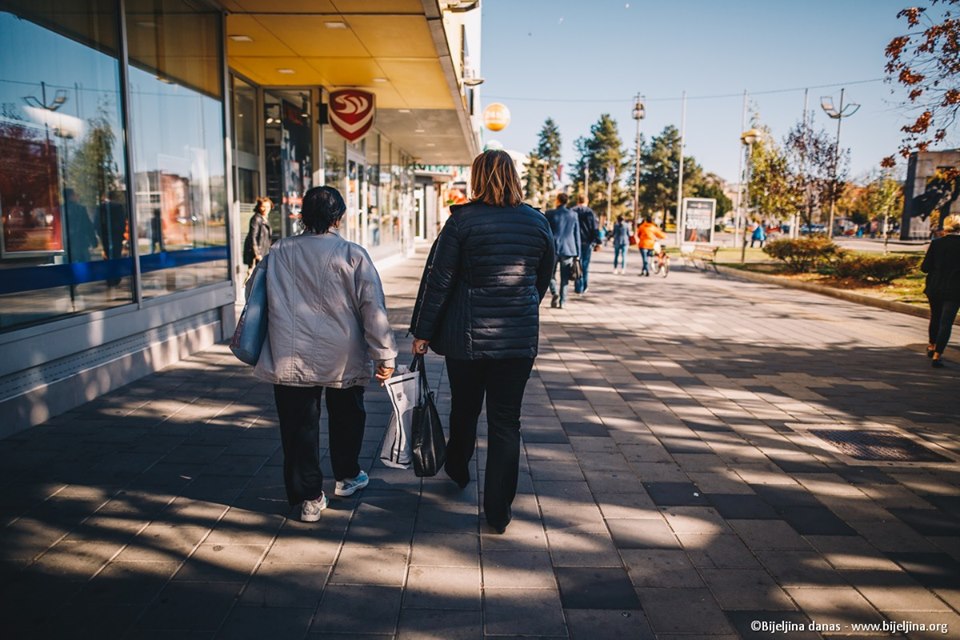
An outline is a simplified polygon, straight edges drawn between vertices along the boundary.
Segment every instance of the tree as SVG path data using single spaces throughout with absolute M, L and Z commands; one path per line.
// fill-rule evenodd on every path
M 890 173 L 889 169 L 885 169 L 882 173 L 876 174 L 871 182 L 867 184 L 864 198 L 869 210 L 868 217 L 879 219 L 881 232 L 884 239 L 884 250 L 886 254 L 890 222 L 899 219 L 903 206 L 904 195 L 902 183 L 894 178 Z
M 576 173 L 573 177 L 575 183 L 583 184 L 585 175 L 589 175 L 590 204 L 601 215 L 606 215 L 608 211 L 612 217 L 623 214 L 632 197 L 621 185 L 620 178 L 625 168 L 625 155 L 622 141 L 619 135 L 616 121 L 608 114 L 602 114 L 596 123 L 591 126 L 590 137 L 578 139 L 576 145 L 580 154 L 580 160 L 576 166 Z M 610 167 L 612 167 L 612 181 L 608 180 Z
M 776 143 L 767 127 L 758 126 L 765 133 L 752 146 L 749 161 L 751 165 L 750 181 L 747 187 L 747 208 L 754 206 L 759 214 L 764 217 L 771 217 L 781 220 L 786 220 L 798 213 L 802 205 L 802 194 L 791 171 L 786 154 Z
M 543 207 L 549 207 L 548 194 L 556 189 L 556 181 L 557 171 L 562 158 L 561 139 L 559 130 L 552 118 L 547 118 L 544 123 L 539 134 L 537 147 L 529 155 L 529 159 L 526 165 L 526 172 L 524 185 L 526 198 L 534 202 L 538 202 Z
M 105 199 L 111 191 L 120 187 L 120 176 L 114 156 L 114 148 L 116 144 L 116 136 L 104 109 L 102 107 L 98 115 L 88 120 L 88 132 L 71 159 L 67 173 L 67 182 L 75 188 L 79 200 L 83 205 L 91 207 L 95 206 Z
M 931 145 L 945 140 L 949 129 L 956 122 L 960 105 L 960 20 L 955 8 L 960 4 L 960 0 L 929 0 L 929 6 L 917 6 L 904 9 L 897 14 L 897 18 L 906 18 L 908 33 L 893 38 L 886 48 L 888 82 L 894 80 L 909 91 L 906 104 L 911 117 L 915 117 L 913 123 L 900 128 L 905 134 L 899 148 L 899 154 L 905 158 L 915 151 L 925 151 Z M 891 155 L 883 160 L 883 167 L 893 167 L 895 158 Z
M 656 136 L 652 138 L 649 145 L 641 151 L 641 177 L 640 210 L 643 215 L 651 215 L 656 212 L 663 212 L 664 222 L 670 219 L 671 213 L 676 211 L 680 148 L 680 136 L 677 128 L 669 124 Z M 684 156 L 684 183 L 683 196 L 688 197 L 694 195 L 703 181 L 703 170 L 692 157 Z
M 815 130 L 805 121 L 796 124 L 788 133 L 784 142 L 784 149 L 793 189 L 799 199 L 797 212 L 807 225 L 813 224 L 814 214 L 824 208 L 828 208 L 832 197 L 839 197 L 843 190 L 848 169 L 849 154 L 846 150 L 837 155 L 836 140 L 822 129 Z

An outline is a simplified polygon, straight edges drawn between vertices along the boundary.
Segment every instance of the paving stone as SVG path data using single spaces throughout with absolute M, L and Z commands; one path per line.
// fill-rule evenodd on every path
M 311 632 L 321 632 L 324 638 L 334 634 L 394 634 L 397 626 L 400 611 L 402 592 L 401 588 L 365 585 L 328 585 L 324 591 L 323 598 L 310 627 Z
M 429 610 L 419 609 L 403 609 L 400 616 L 398 640 L 472 640 L 483 636 L 483 626 L 480 611 Z M 350 640 L 364 640 L 373 636 L 355 636 L 350 636 Z
M 700 588 L 705 586 L 699 574 L 692 564 L 684 551 L 652 549 L 636 550 L 630 549 L 619 552 L 627 569 L 629 577 L 633 584 L 638 587 L 671 588 Z
M 662 633 L 695 634 L 705 636 L 709 635 L 732 634 L 733 630 L 719 606 L 707 589 L 644 589 L 637 589 L 643 610 L 646 614 L 651 626 L 659 638 Z
M 757 495 L 749 494 L 708 494 L 707 497 L 709 501 L 721 516 L 726 519 L 777 519 L 778 515 L 774 508 Z
M 710 506 L 708 500 L 694 483 L 672 482 L 645 482 L 644 486 L 656 505 L 661 506 Z
M 485 551 L 482 558 L 483 580 L 484 588 L 521 588 L 528 589 L 535 588 L 554 589 L 556 585 L 549 555 L 543 551 Z
M 698 568 L 757 569 L 761 567 L 752 552 L 737 535 L 691 534 L 677 534 L 680 541 L 692 564 Z
M 552 562 L 555 567 L 566 566 L 620 566 L 616 548 L 610 535 L 607 531 L 598 532 L 587 529 L 570 528 L 562 530 L 552 530 L 547 533 L 548 547 Z
M 219 633 L 221 637 L 239 640 L 259 640 L 265 638 L 281 640 L 300 640 L 305 634 L 310 625 L 313 610 L 298 608 L 273 608 L 269 609 L 246 607 L 233 608 Z
M 844 588 L 791 588 L 786 590 L 805 614 L 814 621 L 821 624 L 842 625 L 845 629 L 852 623 L 868 623 L 881 622 L 884 618 L 852 587 Z
M 222 582 L 211 583 L 197 582 L 179 582 L 175 581 L 168 584 L 161 592 L 159 596 L 146 610 L 136 626 L 145 629 L 187 630 L 192 631 L 216 631 L 226 616 L 243 584 Z
M 708 507 L 666 507 L 662 512 L 667 522 L 673 531 L 678 534 L 684 533 L 703 534 L 719 534 L 731 532 L 724 520 L 715 509 Z
M 857 532 L 825 507 L 815 507 L 798 506 L 779 508 L 780 516 L 796 531 L 802 535 L 856 536 Z
M 248 579 L 266 551 L 266 547 L 257 545 L 227 545 L 204 543 L 188 558 L 174 579 L 207 582 L 243 582 Z
M 627 610 L 640 608 L 639 601 L 627 574 L 622 567 L 558 567 L 555 572 L 559 584 L 561 601 L 565 609 L 604 609 Z
M 629 638 L 633 640 L 652 640 L 656 637 L 651 629 L 644 613 L 640 610 L 607 610 L 589 609 L 585 610 L 573 609 L 564 609 L 570 637 L 588 639 L 595 638 Z
M 662 517 L 657 506 L 645 491 L 639 491 L 634 493 L 623 493 L 599 495 L 596 500 L 604 518 L 660 519 Z
M 558 590 L 549 589 L 485 588 L 483 610 L 486 635 L 547 636 L 568 637 Z
M 810 619 L 801 612 L 793 611 L 740 610 L 742 611 L 727 611 L 726 615 L 738 633 L 740 638 L 769 638 L 773 635 L 782 635 L 793 640 L 819 640 L 821 637 L 819 633 L 809 630 Z
M 403 608 L 411 608 L 437 610 L 479 610 L 481 603 L 481 592 L 480 571 L 474 568 L 462 567 L 411 567 L 408 573 L 403 603 Z
M 330 580 L 331 584 L 344 585 L 364 585 L 401 586 L 404 582 L 409 550 L 405 547 L 382 547 L 352 543 L 343 545 Z
M 657 520 L 649 519 L 606 519 L 606 523 L 612 536 L 615 546 L 619 549 L 678 549 L 680 545 L 676 537 L 663 518 Z
M 821 552 L 830 564 L 839 569 L 850 570 L 897 570 L 899 566 L 863 538 L 846 536 L 806 536 L 806 540 L 814 547 Z
M 956 588 L 960 583 L 960 562 L 946 554 L 938 553 L 888 552 L 887 556 L 902 567 L 913 578 L 923 585 L 929 588 Z
M 324 586 L 331 571 L 331 567 L 326 565 L 306 564 L 300 565 L 265 563 L 260 566 L 243 591 L 240 601 L 241 606 L 279 608 L 292 607 L 314 609 L 320 601 Z
M 763 565 L 781 587 L 819 587 L 848 586 L 848 575 L 834 569 L 821 554 L 815 551 L 771 550 L 760 550 L 755 553 Z
M 731 520 L 727 522 L 751 549 L 758 550 L 770 549 L 803 550 L 810 548 L 808 544 L 789 524 L 779 520 Z
M 163 588 L 179 567 L 179 562 L 113 562 L 108 565 L 86 585 L 75 601 L 89 608 L 107 605 L 146 605 Z
M 920 509 L 908 509 L 890 508 L 890 512 L 920 534 L 927 536 L 960 536 L 960 519 L 955 515 L 936 510 Z
M 480 536 L 470 533 L 459 533 L 451 534 L 432 532 L 419 532 L 414 536 L 410 564 L 416 566 L 479 567 L 479 554 Z M 513 531 L 514 523 L 511 523 L 511 534 Z
M 950 607 L 914 579 L 906 571 L 848 571 L 842 575 L 876 608 L 885 614 L 891 611 L 949 611 Z
M 765 570 L 735 569 L 701 569 L 700 573 L 719 604 L 725 610 L 794 610 L 794 605 Z

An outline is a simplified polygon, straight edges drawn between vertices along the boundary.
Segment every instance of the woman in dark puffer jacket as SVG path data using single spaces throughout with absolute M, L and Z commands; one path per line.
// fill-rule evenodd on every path
M 462 489 L 470 482 L 469 464 L 475 449 L 477 422 L 486 396 L 488 431 L 488 450 L 484 492 L 484 515 L 492 528 L 502 534 L 511 518 L 511 505 L 516 493 L 519 459 L 521 404 L 538 346 L 540 304 L 548 287 L 555 261 L 553 235 L 543 214 L 522 203 L 522 187 L 511 157 L 503 151 L 491 149 L 473 161 L 471 182 L 473 201 L 453 208 L 428 258 L 411 324 L 414 354 L 424 354 L 429 346 L 445 357 L 451 393 L 450 434 L 445 471 Z

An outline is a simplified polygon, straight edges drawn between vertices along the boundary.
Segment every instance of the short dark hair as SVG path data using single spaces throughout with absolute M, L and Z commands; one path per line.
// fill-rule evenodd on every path
M 647 215 L 643 217 L 643 220 L 648 223 L 652 223 L 652 219 L 651 216 Z
M 341 194 L 337 189 L 327 186 L 310 188 L 303 197 L 301 213 L 301 223 L 305 230 L 318 234 L 326 233 L 329 229 L 341 219 L 347 208 Z
M 565 192 L 561 192 L 557 194 L 556 199 L 557 203 L 561 206 L 567 205 L 568 200 L 568 196 Z
M 624 218 L 623 217 L 622 215 L 618 215 L 617 217 L 617 221 L 618 223 L 622 223 Z
M 583 205 L 587 204 L 587 195 L 583 193 L 579 193 L 577 199 L 578 204 Z

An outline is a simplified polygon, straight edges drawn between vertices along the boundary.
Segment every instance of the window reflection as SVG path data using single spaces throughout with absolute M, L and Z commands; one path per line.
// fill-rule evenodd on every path
M 144 298 L 228 279 L 225 185 L 225 169 L 220 74 L 219 14 L 201 12 L 182 2 L 168 1 L 161 6 L 138 0 L 128 3 L 127 22 L 131 66 L 129 74 L 137 217 L 136 240 L 140 257 Z
M 16 13 L 0 10 L 0 225 L 0 330 L 67 314 L 124 304 L 132 301 L 132 283 L 119 90 L 119 65 L 115 55 L 116 18 L 112 3 L 74 1 L 57 3 L 47 2 L 4 3 L 5 7 L 17 6 Z M 79 21 L 74 18 L 85 13 L 98 16 L 98 21 Z

